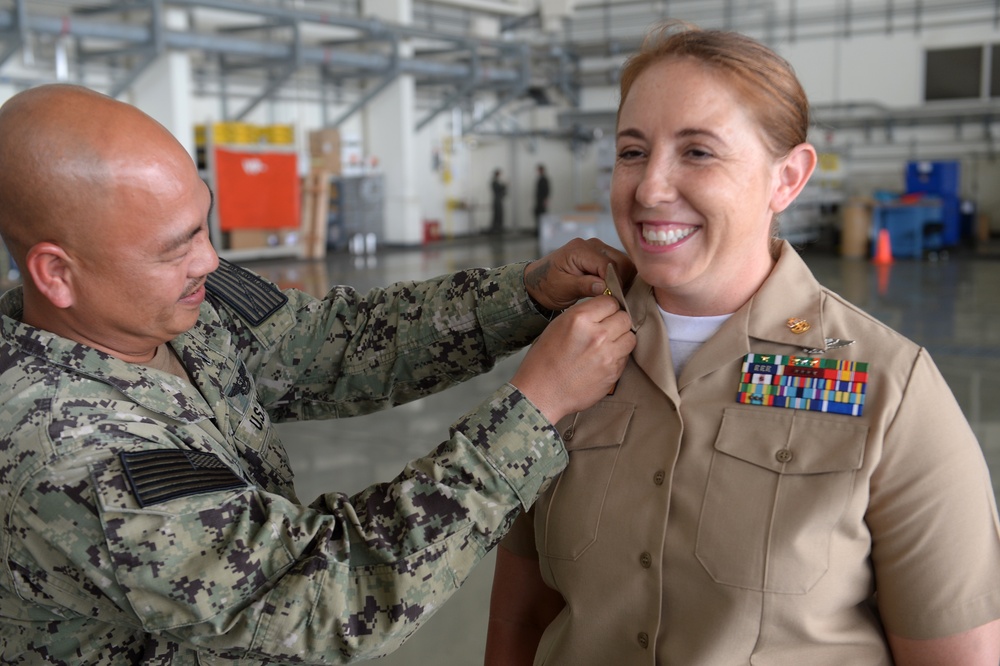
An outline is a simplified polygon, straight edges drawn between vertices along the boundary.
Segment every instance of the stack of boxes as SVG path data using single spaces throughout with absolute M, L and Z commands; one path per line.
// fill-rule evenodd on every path
M 309 139 L 310 165 L 312 171 L 323 171 L 333 175 L 339 175 L 341 171 L 341 139 L 339 130 L 335 128 L 325 128 L 309 132 Z
M 322 256 L 328 247 L 339 247 L 344 242 L 339 213 L 339 191 L 336 179 L 342 172 L 342 153 L 341 136 L 338 128 L 324 128 L 309 132 L 310 171 L 305 196 L 303 227 L 309 256 L 316 257 Z

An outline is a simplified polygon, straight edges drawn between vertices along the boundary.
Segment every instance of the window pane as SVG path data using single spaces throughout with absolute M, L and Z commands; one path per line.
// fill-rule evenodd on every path
M 992 45 L 991 50 L 991 65 L 990 88 L 990 97 L 1000 97 L 1000 45 Z
M 932 50 L 926 51 L 925 84 L 925 100 L 939 100 L 979 98 L 982 60 L 982 46 L 950 49 Z

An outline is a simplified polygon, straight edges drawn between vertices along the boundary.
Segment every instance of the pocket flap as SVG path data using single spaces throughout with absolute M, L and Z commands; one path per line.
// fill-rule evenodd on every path
M 861 468 L 868 430 L 868 426 L 853 419 L 838 416 L 775 408 L 732 408 L 725 409 L 722 423 L 715 445 L 716 450 L 758 466 L 783 474 L 814 474 L 854 470 Z
M 560 423 L 560 432 L 568 451 L 581 450 L 611 446 L 618 446 L 622 444 L 635 408 L 634 404 L 608 401 L 602 401 L 587 410 L 567 419 Z

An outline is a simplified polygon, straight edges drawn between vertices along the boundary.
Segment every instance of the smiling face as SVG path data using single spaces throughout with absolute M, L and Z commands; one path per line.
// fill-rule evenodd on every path
M 193 327 L 199 315 L 206 276 L 218 266 L 218 258 L 209 240 L 208 219 L 212 197 L 188 152 L 165 128 L 134 107 L 77 86 L 57 84 L 33 88 L 18 94 L 0 108 L 0 168 L 0 192 L 5 214 L 0 219 L 0 228 L 25 275 L 23 321 L 131 362 L 147 362 L 158 346 Z
M 204 296 L 205 277 L 218 266 L 218 258 L 210 242 L 207 223 L 211 200 L 209 191 L 185 152 L 173 160 L 161 154 L 147 163 L 122 164 L 122 172 L 111 189 L 103 228 L 106 238 L 68 249 L 75 269 L 75 302 L 71 311 L 80 341 L 123 358 L 141 358 L 157 346 L 190 329 L 196 322 Z
M 777 159 L 768 148 L 762 130 L 735 89 L 720 72 L 689 57 L 671 57 L 651 63 L 636 77 L 620 107 L 616 141 L 616 158 L 611 187 L 611 208 L 618 234 L 643 279 L 653 286 L 660 307 L 680 315 L 713 315 L 733 312 L 746 302 L 766 278 L 773 265 L 770 249 L 772 216 L 789 205 L 813 169 L 806 163 L 815 152 L 808 146 L 798 146 L 788 155 Z M 808 169 L 800 185 L 797 181 L 801 169 Z

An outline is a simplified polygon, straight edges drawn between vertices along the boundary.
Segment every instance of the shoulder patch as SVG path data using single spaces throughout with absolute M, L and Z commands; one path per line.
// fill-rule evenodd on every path
M 139 505 L 143 508 L 181 497 L 247 487 L 247 483 L 235 473 L 216 455 L 211 453 L 173 449 L 163 449 L 120 454 L 120 459 Z
M 251 272 L 220 258 L 219 268 L 207 277 L 206 289 L 233 309 L 251 325 L 256 326 L 264 322 L 288 301 L 288 297 L 272 284 Z

